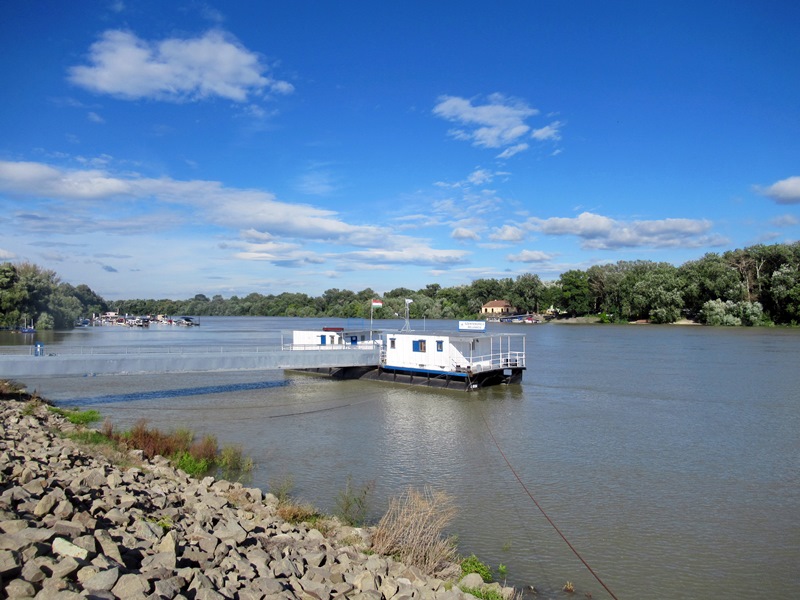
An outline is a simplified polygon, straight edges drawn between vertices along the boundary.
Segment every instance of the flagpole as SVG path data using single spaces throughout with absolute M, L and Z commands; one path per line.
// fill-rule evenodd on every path
M 370 302 L 370 340 L 374 339 L 373 338 L 373 315 L 374 307 L 382 308 L 383 304 L 382 300 L 378 299 L 371 299 Z

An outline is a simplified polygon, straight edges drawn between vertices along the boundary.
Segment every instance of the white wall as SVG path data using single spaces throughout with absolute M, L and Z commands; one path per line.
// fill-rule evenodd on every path
M 412 332 L 399 334 L 386 334 L 384 341 L 386 352 L 386 366 L 441 370 L 451 371 L 456 363 L 466 367 L 466 362 L 463 356 L 452 347 L 449 336 L 444 335 L 430 335 Z M 415 341 L 417 346 L 424 341 L 425 351 L 414 351 Z M 437 351 L 437 342 L 441 342 L 442 351 Z M 391 348 L 391 342 L 394 338 L 396 348 Z

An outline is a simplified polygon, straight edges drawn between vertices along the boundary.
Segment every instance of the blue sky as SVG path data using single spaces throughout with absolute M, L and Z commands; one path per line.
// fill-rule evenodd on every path
M 318 295 L 330 288 L 385 292 L 398 287 L 451 286 L 531 272 L 551 281 L 566 270 L 621 260 L 643 259 L 681 264 L 705 254 L 758 244 L 800 240 L 800 4 L 792 1 L 740 2 L 540 1 L 474 2 L 328 2 L 288 1 L 215 3 L 180 1 L 6 2 L 0 8 L 0 261 L 31 262 L 57 272 L 65 282 L 86 284 L 107 299 L 266 294 L 294 291 Z

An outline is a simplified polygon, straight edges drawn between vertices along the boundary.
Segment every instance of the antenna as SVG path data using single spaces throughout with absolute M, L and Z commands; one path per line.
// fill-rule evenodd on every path
M 405 322 L 403 327 L 400 331 L 410 331 L 409 314 L 409 305 L 414 301 L 411 299 L 405 299 Z

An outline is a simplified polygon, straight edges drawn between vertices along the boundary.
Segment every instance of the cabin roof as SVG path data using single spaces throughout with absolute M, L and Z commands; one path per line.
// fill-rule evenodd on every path
M 465 339 L 484 339 L 506 337 L 524 337 L 525 333 L 498 332 L 476 331 L 438 330 L 398 330 L 394 331 L 384 331 L 383 334 L 393 336 L 400 336 L 417 337 L 422 336 L 443 337 Z
M 510 302 L 506 300 L 493 300 L 484 304 L 482 308 L 491 308 L 508 307 L 512 306 Z

